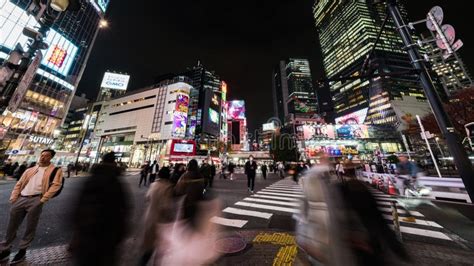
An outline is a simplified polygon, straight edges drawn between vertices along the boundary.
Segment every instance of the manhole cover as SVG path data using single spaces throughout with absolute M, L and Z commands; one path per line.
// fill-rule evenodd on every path
M 246 243 L 241 236 L 226 236 L 220 238 L 216 240 L 215 245 L 215 250 L 219 252 L 225 254 L 230 254 L 239 252 L 245 249 L 246 245 Z

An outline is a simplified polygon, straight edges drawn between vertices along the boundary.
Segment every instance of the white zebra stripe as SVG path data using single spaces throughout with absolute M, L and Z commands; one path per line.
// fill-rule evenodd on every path
M 427 220 L 416 219 L 416 220 L 415 224 L 427 226 L 439 228 L 443 228 L 443 227 L 435 222 Z M 383 217 L 387 220 L 393 221 L 393 219 L 392 215 L 384 214 L 383 213 Z M 403 222 L 401 219 L 400 220 L 400 222 Z
M 230 207 L 228 207 L 224 209 L 223 212 L 240 215 L 257 217 L 259 218 L 270 219 L 273 214 L 271 213 L 261 212 L 257 211 L 253 211 L 241 209 Z
M 242 199 L 245 201 L 249 201 L 265 203 L 281 205 L 295 207 L 299 207 L 300 205 L 300 203 L 296 202 L 286 202 L 270 200 L 260 199 L 247 197 L 247 198 Z
M 252 208 L 263 209 L 279 211 L 284 212 L 293 213 L 297 213 L 301 212 L 297 209 L 292 208 L 280 207 L 269 205 L 260 204 L 244 202 L 238 202 L 234 205 L 250 207 Z
M 250 197 L 264 198 L 273 199 L 289 201 L 300 201 L 300 199 L 292 198 L 283 197 L 273 196 L 263 195 L 255 194 Z
M 290 194 L 280 193 L 268 192 L 260 191 L 256 193 L 259 194 L 271 195 L 280 196 L 284 196 L 298 198 L 304 198 L 304 196 L 302 195 L 294 195 Z
M 222 225 L 232 227 L 242 228 L 248 222 L 247 220 L 243 220 L 229 219 L 215 216 L 210 219 L 210 221 L 213 223 Z

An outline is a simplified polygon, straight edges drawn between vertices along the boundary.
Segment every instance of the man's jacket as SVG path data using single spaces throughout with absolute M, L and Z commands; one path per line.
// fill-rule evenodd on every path
M 52 173 L 55 167 L 53 164 L 50 164 L 45 171 L 43 176 L 42 185 L 42 191 L 41 202 L 44 203 L 51 199 L 61 187 L 63 177 L 62 170 L 60 167 L 58 170 L 51 186 L 49 184 L 49 180 Z M 26 170 L 23 174 L 20 179 L 16 184 L 11 194 L 10 202 L 15 202 L 20 196 L 21 191 L 24 189 L 32 177 L 37 173 L 39 166 L 35 166 Z

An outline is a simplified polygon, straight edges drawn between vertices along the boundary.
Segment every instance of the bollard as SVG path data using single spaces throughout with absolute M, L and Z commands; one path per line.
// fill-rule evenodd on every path
M 392 213 L 394 229 L 398 237 L 401 242 L 403 241 L 401 232 L 400 227 L 400 225 L 398 213 L 396 203 L 397 202 L 393 201 L 391 202 L 392 212 Z

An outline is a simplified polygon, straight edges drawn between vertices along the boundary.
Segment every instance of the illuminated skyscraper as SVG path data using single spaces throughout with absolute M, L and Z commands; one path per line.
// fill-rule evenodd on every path
M 300 117 L 312 117 L 318 110 L 318 102 L 313 85 L 309 63 L 308 59 L 299 59 L 292 58 L 280 61 L 278 65 L 275 68 L 273 74 L 273 95 L 274 115 L 284 122 L 290 114 Z
M 6 111 L 0 115 L 1 130 L 7 133 L 3 136 L 2 149 L 6 149 L 6 153 L 23 155 L 25 160 L 36 151 L 49 146 L 53 143 L 54 134 L 61 125 L 67 114 L 69 106 L 79 83 L 99 29 L 100 24 L 110 0 L 82 1 L 82 5 L 79 11 L 73 12 L 68 11 L 61 13 L 45 37 L 45 42 L 49 45 L 48 49 L 42 50 L 43 57 L 34 77 L 18 107 L 14 112 Z M 38 28 L 39 24 L 33 16 L 27 13 L 27 9 L 32 5 L 34 1 L 20 0 L 0 0 L 0 64 L 6 59 L 15 47 L 21 47 L 25 52 L 28 48 L 28 37 L 22 34 L 24 27 Z M 47 145 L 29 140 L 31 136 L 51 139 Z
M 321 48 L 325 72 L 328 79 L 349 76 L 356 77 L 360 75 L 364 61 L 374 44 L 380 28 L 386 16 L 386 7 L 382 4 L 375 5 L 369 0 L 358 1 L 354 0 L 316 0 L 313 9 L 314 17 Z M 389 77 L 383 76 L 370 79 L 355 79 L 330 82 L 330 90 L 334 105 L 336 117 L 348 114 L 362 109 L 369 108 L 366 122 L 377 124 L 391 124 L 396 122 L 396 116 L 390 105 L 390 100 L 401 99 L 403 95 L 415 96 L 424 101 L 424 95 L 416 77 L 410 74 Z M 412 67 L 407 54 L 402 49 L 403 43 L 394 28 L 393 21 L 389 20 L 372 57 L 370 69 L 374 74 L 408 72 Z M 403 5 L 401 5 L 402 14 L 407 15 Z
M 457 90 L 472 86 L 474 85 L 473 81 L 470 74 L 465 67 L 458 53 L 456 52 L 448 58 L 444 58 L 442 50 L 437 46 L 435 42 L 429 41 L 431 39 L 435 37 L 431 35 L 427 35 L 430 37 L 424 38 L 424 50 L 429 57 L 432 69 L 438 77 L 438 79 L 444 90 L 447 95 L 449 95 Z

